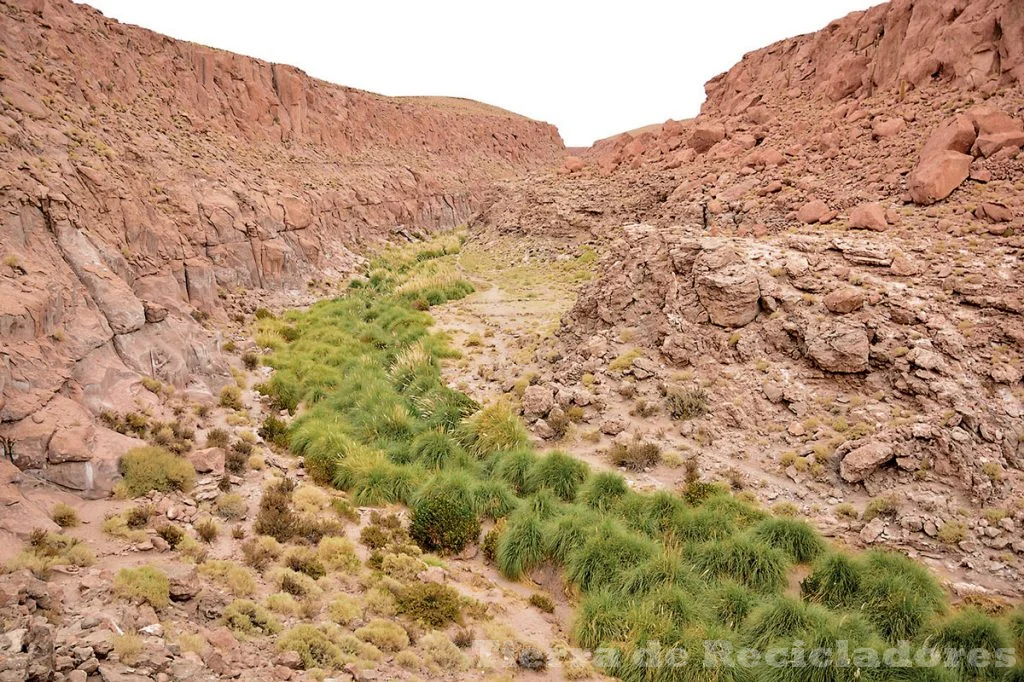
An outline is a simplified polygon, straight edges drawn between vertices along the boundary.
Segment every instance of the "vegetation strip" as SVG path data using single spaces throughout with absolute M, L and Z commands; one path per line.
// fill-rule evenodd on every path
M 407 504 L 412 510 L 411 537 L 425 550 L 456 554 L 479 539 L 482 518 L 496 522 L 483 540 L 484 552 L 508 578 L 517 579 L 548 561 L 560 567 L 580 600 L 573 633 L 578 646 L 604 652 L 598 660 L 608 673 L 629 680 L 1020 680 L 1024 668 L 999 665 L 1024 647 L 1024 611 L 970 606 L 953 609 L 943 590 L 925 568 L 900 554 L 875 550 L 856 556 L 829 546 L 806 521 L 771 515 L 722 487 L 693 478 L 682 492 L 634 493 L 616 473 L 590 471 L 586 464 L 560 452 L 536 453 L 514 407 L 500 402 L 483 408 L 441 381 L 440 360 L 457 356 L 440 333 L 432 333 L 428 308 L 468 295 L 473 287 L 457 276 L 453 262 L 460 244 L 450 237 L 419 249 L 388 252 L 371 263 L 365 278 L 355 280 L 346 296 L 277 318 L 263 315 L 257 326 L 257 343 L 271 351 L 263 360 L 276 371 L 260 389 L 278 408 L 300 413 L 288 430 L 274 417 L 265 422 L 262 433 L 300 455 L 313 479 L 348 491 L 355 505 Z M 834 652 L 861 650 L 882 654 L 905 641 L 913 652 L 930 647 L 965 652 L 985 650 L 985 661 L 966 656 L 937 666 L 876 666 Z M 817 665 L 736 664 L 735 659 L 707 657 L 705 642 L 717 642 L 722 651 L 829 649 L 833 656 Z M 656 642 L 661 649 L 680 652 L 675 661 L 652 665 L 650 644 Z

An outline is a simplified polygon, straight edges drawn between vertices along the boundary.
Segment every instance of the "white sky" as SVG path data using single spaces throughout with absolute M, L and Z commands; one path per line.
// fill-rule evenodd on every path
M 704 98 L 703 83 L 738 62 L 743 54 L 780 39 L 821 29 L 831 20 L 876 4 L 879 0 L 633 0 L 629 3 L 523 0 L 502 4 L 486 1 L 330 0 L 89 0 L 107 16 L 179 38 L 298 67 L 323 80 L 389 95 L 446 95 L 473 98 L 557 125 L 568 146 L 586 146 L 595 140 L 641 126 L 696 115 Z

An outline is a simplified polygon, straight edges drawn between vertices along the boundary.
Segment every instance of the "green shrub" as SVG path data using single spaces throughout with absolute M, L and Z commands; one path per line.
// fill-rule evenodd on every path
M 462 429 L 464 439 L 470 452 L 478 457 L 483 457 L 493 452 L 510 451 L 527 447 L 530 440 L 529 434 L 514 408 L 506 402 L 500 401 L 482 409 L 466 420 Z
M 544 539 L 544 554 L 561 563 L 565 563 L 571 553 L 584 545 L 598 523 L 598 519 L 592 511 L 576 507 L 572 507 L 567 511 L 548 521 L 541 532 Z
M 396 596 L 398 609 L 400 613 L 426 626 L 433 628 L 442 628 L 453 622 L 461 623 L 461 609 L 462 601 L 458 592 L 445 585 L 434 583 L 414 583 L 399 591 Z
M 447 553 L 459 553 L 469 544 L 476 542 L 479 537 L 481 528 L 479 520 L 474 512 L 472 495 L 464 478 L 439 476 L 430 482 L 414 504 L 410 528 L 410 536 L 423 550 Z
M 914 638 L 921 632 L 930 614 L 926 601 L 909 586 L 898 578 L 890 576 L 884 578 L 871 580 L 864 586 L 862 611 L 882 637 L 891 644 L 901 640 Z
M 216 513 L 223 518 L 227 520 L 236 520 L 243 519 L 246 515 L 248 511 L 248 506 L 245 500 L 240 494 L 234 493 L 227 493 L 219 496 L 215 502 Z
M 203 542 L 210 543 L 216 540 L 219 535 L 220 530 L 219 526 L 214 519 L 207 517 L 196 522 L 194 526 L 198 536 Z
M 613 472 L 596 472 L 589 477 L 581 489 L 579 496 L 579 501 L 589 507 L 601 511 L 608 511 L 615 507 L 619 500 L 629 492 L 628 485 L 623 477 Z
M 438 470 L 454 466 L 465 466 L 468 462 L 467 453 L 453 438 L 440 428 L 426 430 L 415 437 L 410 443 L 410 457 L 429 469 Z
M 114 590 L 117 595 L 130 600 L 144 602 L 157 609 L 167 606 L 170 601 L 170 585 L 169 580 L 165 574 L 157 568 L 149 566 L 144 566 L 137 568 L 122 568 L 115 577 Z
M 737 532 L 737 527 L 728 515 L 704 508 L 698 508 L 697 510 L 680 512 L 674 515 L 670 522 L 668 530 L 676 539 L 685 542 L 705 542 L 727 538 Z
M 561 452 L 553 451 L 536 462 L 528 476 L 530 490 L 537 490 L 544 488 L 548 489 L 564 501 L 570 502 L 574 500 L 580 486 L 586 479 L 589 472 L 588 466 L 583 462 Z
M 327 569 L 333 571 L 342 571 L 351 572 L 356 570 L 359 565 L 359 559 L 356 553 L 355 547 L 351 541 L 344 537 L 323 537 L 316 548 L 320 560 Z
M 343 652 L 326 634 L 312 625 L 306 624 L 300 624 L 283 633 L 277 640 L 277 646 L 279 650 L 297 652 L 305 669 L 338 669 L 342 667 L 346 660 Z
M 363 610 L 357 599 L 351 596 L 342 594 L 337 596 L 329 602 L 327 610 L 329 616 L 332 621 L 341 625 L 347 625 L 351 623 L 361 616 Z
M 257 433 L 265 442 L 275 444 L 283 447 L 287 445 L 287 426 L 281 419 L 273 415 L 269 415 L 265 419 L 263 423 L 257 431 Z
M 988 653 L 988 661 L 984 664 L 965 655 L 956 662 L 956 670 L 967 680 L 990 680 L 1003 678 L 1004 670 L 994 665 L 998 650 L 1013 651 L 1013 643 L 1008 633 L 1001 623 L 975 609 L 968 609 L 955 614 L 938 625 L 928 643 L 941 651 L 950 650 L 968 652 L 980 650 Z
M 616 523 L 607 521 L 601 523 L 582 547 L 570 553 L 566 569 L 567 577 L 585 591 L 613 583 L 623 570 L 627 570 L 640 564 L 654 555 L 656 546 L 649 540 L 627 531 Z
M 661 553 L 639 564 L 622 574 L 619 578 L 620 589 L 627 595 L 645 595 L 666 588 L 682 588 L 692 595 L 698 593 L 702 588 L 696 576 L 690 567 L 677 552 L 664 549 Z
M 279 558 L 284 550 L 275 538 L 265 535 L 246 540 L 241 546 L 245 563 L 259 571 L 261 571 Z
M 474 509 L 478 515 L 493 520 L 505 517 L 516 509 L 519 502 L 511 488 L 504 481 L 488 479 L 477 483 L 473 488 L 473 501 Z
M 63 528 L 72 528 L 80 525 L 80 520 L 77 513 L 74 508 L 64 503 L 58 503 L 53 508 L 50 515 L 51 519 L 58 525 Z
M 291 496 L 294 484 L 287 479 L 282 479 L 272 483 L 263 491 L 254 525 L 254 532 L 261 535 L 268 535 L 281 542 L 288 542 L 295 534 L 297 519 L 291 508 Z
M 498 547 L 501 539 L 507 527 L 507 519 L 503 518 L 498 520 L 495 524 L 485 535 L 481 546 L 481 550 L 486 561 L 492 563 L 496 561 Z
M 259 365 L 260 362 L 259 355 L 251 351 L 247 351 L 242 354 L 241 359 L 246 370 L 251 371 L 255 370 Z
M 545 556 L 542 525 L 538 514 L 524 511 L 512 516 L 498 543 L 495 560 L 499 571 L 509 579 L 516 580 L 542 562 Z
M 377 525 L 368 525 L 363 528 L 360 534 L 360 542 L 367 547 L 374 550 L 381 549 L 387 546 L 391 541 L 391 535 L 384 529 Z
M 282 625 L 264 608 L 247 599 L 237 599 L 225 608 L 222 617 L 222 622 L 231 630 L 248 636 L 271 635 L 280 632 Z
M 759 596 L 748 588 L 733 581 L 725 580 L 719 582 L 718 586 L 713 589 L 709 596 L 710 606 L 718 621 L 728 628 L 732 629 L 741 627 L 759 602 Z
M 185 537 L 185 532 L 180 526 L 167 522 L 156 527 L 157 535 L 165 541 L 171 549 L 176 549 Z
M 860 603 L 863 585 L 862 569 L 853 558 L 841 553 L 833 553 L 822 556 L 815 564 L 812 572 L 803 582 L 801 586 L 803 595 L 807 598 L 828 608 L 837 609 L 851 608 Z
M 206 436 L 206 447 L 211 448 L 215 447 L 220 448 L 228 448 L 230 441 L 230 433 L 226 430 L 222 428 L 214 428 L 209 431 Z
M 153 490 L 162 492 L 181 491 L 186 492 L 191 490 L 195 482 L 196 476 L 195 470 L 190 462 L 159 447 L 145 446 L 130 450 L 122 457 L 119 466 L 123 479 L 117 486 L 128 497 L 139 497 Z
M 603 645 L 624 641 L 629 628 L 624 613 L 625 601 L 619 593 L 609 590 L 596 590 L 585 595 L 578 608 L 573 628 L 573 636 L 577 644 L 584 649 L 594 650 Z
M 530 475 L 538 460 L 537 456 L 529 449 L 522 448 L 503 453 L 497 456 L 494 468 L 494 473 L 499 479 L 504 481 L 519 495 L 528 494 L 533 491 L 531 486 Z
M 203 563 L 199 569 L 201 574 L 212 578 L 227 587 L 231 594 L 238 597 L 244 597 L 252 595 L 257 590 L 257 583 L 252 573 L 246 568 L 228 560 L 210 560 Z
M 733 537 L 721 541 L 708 543 L 698 548 L 695 559 L 698 570 L 710 577 L 727 578 L 734 580 L 758 592 L 776 592 L 785 585 L 787 565 L 784 555 L 779 551 L 756 541 L 740 537 Z
M 815 530 L 806 522 L 789 518 L 775 518 L 763 520 L 752 529 L 753 537 L 771 547 L 781 550 L 797 563 L 805 563 L 815 560 L 825 549 L 825 543 Z

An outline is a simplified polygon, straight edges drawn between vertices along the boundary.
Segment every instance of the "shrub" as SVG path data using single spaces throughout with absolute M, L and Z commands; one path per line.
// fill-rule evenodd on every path
M 284 556 L 283 560 L 283 564 L 292 570 L 306 575 L 314 579 L 318 579 L 326 575 L 326 569 L 315 551 L 306 547 L 295 547 L 288 550 Z
M 609 448 L 608 455 L 609 459 L 613 465 L 632 471 L 641 471 L 656 465 L 661 459 L 661 448 L 653 443 L 645 441 L 638 437 L 628 443 L 616 442 Z
M 399 624 L 385 619 L 377 618 L 372 620 L 364 626 L 355 630 L 356 637 L 372 644 L 382 650 L 393 652 L 406 648 L 409 644 L 408 634 Z
M 345 656 L 341 649 L 328 638 L 326 634 L 312 625 L 306 624 L 300 624 L 283 633 L 277 640 L 277 646 L 279 650 L 297 652 L 305 669 L 312 669 L 316 668 L 331 669 L 341 668 L 345 662 Z
M 428 662 L 433 665 L 444 670 L 453 671 L 464 670 L 467 666 L 466 658 L 444 632 L 438 631 L 432 631 L 420 638 L 418 644 Z
M 754 538 L 784 552 L 793 560 L 799 563 L 807 563 L 817 558 L 825 550 L 825 543 L 815 530 L 806 522 L 788 518 L 776 518 L 763 521 L 756 525 L 752 531 Z
M 456 630 L 452 636 L 452 643 L 460 649 L 466 649 L 471 647 L 476 639 L 472 629 L 463 627 Z
M 229 604 L 223 611 L 222 622 L 231 630 L 248 636 L 265 635 L 271 635 L 280 632 L 282 625 L 264 608 L 247 599 L 238 599 Z
M 414 461 L 418 462 L 430 469 L 438 470 L 452 466 L 465 465 L 468 461 L 465 451 L 452 437 L 439 428 L 425 430 L 415 437 L 410 444 L 410 455 Z
M 573 638 L 584 649 L 593 650 L 610 643 L 623 641 L 627 634 L 628 628 L 623 609 L 626 603 L 618 593 L 602 589 L 586 594 L 579 606 L 573 629 Z
M 159 447 L 147 446 L 130 450 L 121 459 L 119 467 L 123 478 L 117 487 L 128 497 L 138 497 L 154 490 L 162 492 L 179 491 L 187 492 L 193 487 L 196 477 L 195 471 L 190 462 Z
M 185 532 L 178 526 L 172 523 L 164 523 L 156 527 L 157 535 L 165 541 L 171 549 L 176 549 L 185 537 Z
M 234 493 L 227 493 L 219 496 L 216 501 L 216 513 L 223 518 L 229 520 L 236 520 L 243 519 L 246 515 L 248 510 L 248 506 L 245 500 L 240 494 Z
M 765 648 L 777 639 L 791 637 L 824 621 L 824 615 L 807 604 L 789 597 L 777 597 L 755 611 L 751 616 L 746 632 L 747 640 L 756 648 Z
M 241 359 L 246 370 L 253 371 L 259 366 L 259 356 L 254 352 L 249 351 L 242 354 Z
M 214 428 L 209 431 L 206 436 L 206 447 L 211 448 L 215 447 L 220 448 L 228 448 L 230 441 L 230 434 L 227 430 L 220 428 Z
M 528 475 L 529 487 L 534 490 L 545 488 L 549 489 L 564 501 L 570 502 L 575 499 L 579 486 L 586 480 L 589 470 L 585 463 L 561 452 L 554 451 L 537 461 Z
M 505 517 L 517 508 L 518 500 L 510 487 L 504 481 L 487 479 L 476 484 L 473 489 L 473 503 L 474 509 L 478 515 L 494 520 Z
M 235 442 L 225 454 L 225 468 L 229 473 L 237 475 L 242 475 L 246 470 L 253 448 L 251 444 L 241 440 Z
M 507 527 L 507 519 L 503 518 L 498 520 L 495 524 L 485 535 L 481 546 L 481 550 L 486 561 L 493 563 L 496 559 L 499 542 Z
M 505 481 L 519 495 L 532 493 L 529 477 L 538 460 L 537 456 L 529 449 L 522 448 L 499 455 L 494 467 L 494 473 L 501 480 Z
M 212 543 L 219 535 L 220 530 L 219 526 L 214 519 L 208 517 L 194 523 L 194 526 L 198 536 L 203 542 Z
M 671 520 L 669 530 L 676 539 L 686 542 L 704 542 L 723 539 L 734 534 L 737 529 L 735 524 L 729 516 L 702 507 L 694 511 L 686 511 L 675 514 Z
M 403 588 L 397 595 L 397 604 L 398 612 L 409 617 L 415 621 L 432 628 L 442 628 L 453 622 L 461 622 L 461 599 L 458 592 L 449 586 L 436 583 L 416 583 Z
M 279 567 L 271 571 L 269 577 L 278 589 L 300 599 L 308 597 L 313 598 L 318 598 L 322 591 L 314 579 L 309 576 L 286 567 Z
M 572 552 L 579 548 L 585 543 L 597 522 L 594 514 L 588 510 L 573 507 L 548 522 L 542 531 L 545 554 L 556 561 L 564 563 Z
M 283 550 L 277 540 L 271 536 L 259 536 L 245 541 L 241 546 L 245 563 L 257 570 L 261 571 L 281 556 Z
M 893 517 L 899 509 L 899 501 L 893 497 L 885 496 L 874 498 L 869 502 L 864 511 L 862 517 L 865 522 L 868 522 L 879 516 Z
M 499 571 L 509 579 L 516 580 L 542 562 L 545 557 L 543 530 L 539 514 L 524 511 L 511 518 L 497 545 L 496 562 Z
M 220 406 L 228 409 L 240 411 L 246 408 L 242 400 L 241 390 L 237 385 L 233 385 L 224 386 L 219 395 L 219 402 Z
M 257 584 L 255 578 L 249 570 L 229 560 L 211 560 L 203 563 L 199 569 L 200 573 L 213 579 L 227 587 L 231 594 L 238 597 L 243 597 L 251 595 L 257 590 Z
M 579 495 L 579 501 L 591 508 L 601 511 L 609 511 L 618 503 L 621 498 L 629 492 L 628 485 L 623 477 L 613 472 L 598 472 L 591 475 L 584 484 Z
M 283 479 L 271 484 L 263 491 L 254 525 L 254 531 L 259 534 L 271 536 L 280 542 L 285 542 L 289 540 L 295 535 L 296 525 L 295 515 L 291 508 L 291 496 L 293 484 L 288 479 Z
M 80 525 L 80 520 L 76 511 L 70 506 L 64 503 L 57 503 L 51 511 L 51 519 L 58 525 L 63 528 L 72 528 Z
M 989 654 L 988 660 L 983 663 L 969 655 L 962 656 L 954 664 L 964 679 L 977 680 L 1001 679 L 1004 670 L 992 664 L 999 649 L 1013 651 L 1013 643 L 1004 627 L 997 621 L 974 609 L 967 609 L 956 614 L 939 624 L 929 643 L 941 651 L 950 650 L 961 652 L 984 651 Z
M 528 600 L 529 604 L 545 613 L 553 613 L 555 609 L 555 604 L 548 596 L 540 593 L 533 593 Z
M 848 554 L 834 553 L 821 557 L 816 563 L 811 574 L 803 581 L 801 588 L 805 597 L 831 609 L 851 608 L 859 602 L 863 583 L 861 567 Z
M 157 568 L 149 566 L 144 566 L 137 568 L 122 568 L 115 577 L 114 590 L 117 595 L 130 600 L 144 602 L 157 609 L 167 606 L 170 601 L 170 585 L 169 580 L 165 574 Z
M 154 508 L 149 504 L 135 506 L 123 512 L 122 516 L 127 527 L 131 529 L 140 529 L 147 526 L 154 512 Z
M 710 606 L 718 621 L 730 629 L 740 627 L 757 605 L 759 597 L 749 589 L 732 581 L 727 580 L 721 581 L 709 596 Z
M 961 522 L 957 521 L 945 521 L 938 529 L 937 539 L 946 544 L 954 545 L 959 543 L 966 539 L 968 535 L 967 527 Z
M 278 592 L 268 596 L 265 603 L 267 608 L 271 611 L 285 615 L 296 615 L 300 610 L 300 605 L 292 595 L 282 592 Z
M 410 537 L 426 551 L 439 551 L 443 553 L 459 553 L 469 544 L 477 541 L 481 530 L 480 523 L 473 509 L 472 497 L 463 478 L 439 477 L 430 482 L 414 506 L 410 527 Z
M 356 570 L 359 565 L 359 560 L 354 546 L 351 541 L 343 537 L 323 537 L 317 547 L 317 553 L 321 562 L 329 571 L 343 571 L 350 572 Z
M 328 604 L 327 610 L 329 618 L 334 622 L 340 625 L 347 625 L 354 621 L 362 615 L 362 608 L 357 599 L 348 595 L 341 594 L 332 599 Z
M 569 555 L 566 569 L 567 577 L 585 591 L 613 583 L 623 570 L 628 570 L 653 556 L 655 549 L 654 543 L 647 539 L 628 532 L 616 523 L 606 521 L 599 525 L 583 546 Z
M 734 537 L 713 543 L 709 543 L 699 548 L 695 557 L 698 570 L 708 576 L 732 579 L 758 592 L 776 592 L 785 585 L 787 564 L 784 555 L 780 551 L 753 540 L 740 537 Z
M 363 528 L 360 534 L 360 542 L 367 547 L 374 550 L 381 549 L 387 546 L 391 539 L 391 535 L 384 529 L 377 525 L 368 525 Z
M 536 646 L 530 645 L 523 645 L 516 654 L 516 662 L 519 667 L 528 670 L 539 672 L 546 670 L 548 663 L 548 657 L 546 653 Z
M 273 415 L 266 417 L 263 423 L 257 431 L 258 435 L 266 442 L 275 444 L 283 447 L 287 445 L 287 427 L 284 421 Z
M 144 641 L 139 635 L 132 633 L 124 633 L 113 638 L 113 649 L 117 656 L 119 661 L 125 665 L 135 665 L 139 660 L 140 656 L 144 649 Z
M 698 386 L 690 386 L 682 387 L 674 386 L 665 388 L 665 398 L 669 413 L 675 419 L 688 420 L 704 416 L 708 410 L 708 396 L 705 390 Z
M 418 575 L 426 568 L 426 564 L 419 558 L 405 554 L 389 554 L 383 556 L 381 564 L 381 570 L 387 575 L 401 581 L 408 581 L 415 580 Z
M 500 401 L 482 409 L 466 420 L 462 430 L 467 446 L 471 453 L 479 458 L 498 451 L 508 451 L 527 447 L 529 443 L 529 434 L 514 408 L 506 402 Z

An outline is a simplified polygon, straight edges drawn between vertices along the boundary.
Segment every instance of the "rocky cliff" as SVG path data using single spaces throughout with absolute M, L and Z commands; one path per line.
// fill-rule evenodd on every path
M 90 452 L 122 450 L 114 436 L 90 425 L 92 415 L 145 401 L 141 374 L 205 396 L 226 376 L 215 335 L 200 323 L 223 314 L 223 301 L 240 290 L 304 288 L 310 279 L 328 280 L 348 272 L 362 247 L 393 235 L 453 226 L 468 219 L 493 181 L 552 162 L 563 150 L 556 128 L 478 103 L 444 98 L 390 98 L 318 81 L 295 69 L 179 41 L 107 19 L 89 7 L 59 0 L 6 0 L 0 3 L 0 412 L 3 433 L 17 441 L 15 460 L 21 468 L 45 470 L 50 479 L 80 490 L 92 489 L 96 476 Z M 61 452 L 51 435 L 66 428 L 78 428 L 76 453 Z

